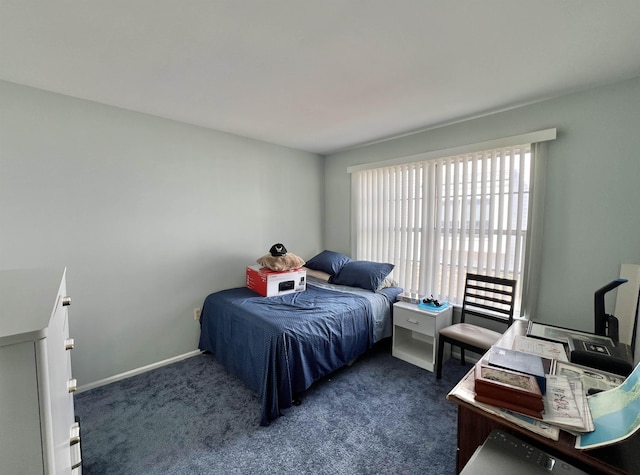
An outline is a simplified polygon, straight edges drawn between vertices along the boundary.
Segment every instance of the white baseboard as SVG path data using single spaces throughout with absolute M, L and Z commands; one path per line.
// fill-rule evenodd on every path
M 133 376 L 174 363 L 178 362 L 191 357 L 196 356 L 203 352 L 200 350 L 195 350 L 190 352 L 167 359 L 138 368 L 100 380 L 84 385 L 79 386 L 76 392 L 76 394 L 115 382 L 126 379 Z
M 195 350 L 190 352 L 167 359 L 138 368 L 122 373 L 78 387 L 76 394 L 93 389 L 131 377 L 155 369 L 201 354 L 202 350 Z M 478 359 L 473 356 L 473 353 L 467 352 L 464 359 L 470 363 L 476 363 Z M 459 348 L 454 348 L 451 356 L 456 359 L 460 359 L 460 353 Z

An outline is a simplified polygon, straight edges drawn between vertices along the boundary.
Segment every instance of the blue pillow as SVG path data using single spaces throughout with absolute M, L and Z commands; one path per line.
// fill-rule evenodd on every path
M 330 278 L 329 283 L 357 287 L 373 291 L 377 290 L 385 279 L 393 269 L 395 265 L 388 263 L 381 263 L 369 261 L 351 261 L 345 264 L 337 275 Z
M 339 273 L 339 272 L 344 265 L 351 261 L 351 258 L 342 254 L 333 251 L 325 250 L 324 251 L 315 256 L 304 264 L 308 268 L 324 272 L 333 276 Z

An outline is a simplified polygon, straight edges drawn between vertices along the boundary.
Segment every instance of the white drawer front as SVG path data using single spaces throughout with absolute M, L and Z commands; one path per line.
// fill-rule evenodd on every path
M 416 311 L 411 311 L 396 307 L 394 310 L 394 325 L 402 327 L 425 335 L 434 336 L 435 334 L 435 317 Z

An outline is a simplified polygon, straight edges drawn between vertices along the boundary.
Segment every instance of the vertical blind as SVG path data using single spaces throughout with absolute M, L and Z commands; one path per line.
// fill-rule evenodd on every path
M 353 252 L 357 259 L 394 263 L 395 267 L 392 275 L 406 291 L 430 295 L 455 303 L 461 303 L 466 272 L 470 272 L 518 280 L 517 301 L 521 301 L 528 226 L 532 162 L 532 148 L 530 143 L 409 163 L 352 172 L 352 216 L 355 235 Z

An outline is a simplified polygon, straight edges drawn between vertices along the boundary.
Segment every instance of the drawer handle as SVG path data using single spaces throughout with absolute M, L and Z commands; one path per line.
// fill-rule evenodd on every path
M 62 305 L 65 306 L 70 306 L 71 304 L 71 298 L 70 296 L 66 296 L 62 298 Z
M 74 349 L 75 345 L 75 342 L 73 338 L 70 338 L 65 340 L 65 350 L 70 350 Z
M 78 422 L 75 422 L 72 426 L 70 432 L 70 445 L 74 445 L 79 443 L 80 441 L 80 426 Z
M 72 471 L 82 465 L 82 457 L 80 443 L 80 427 L 78 421 L 72 425 L 71 431 L 70 438 Z
M 82 466 L 82 461 L 81 448 L 79 444 L 76 444 L 71 446 L 71 470 L 74 470 Z
M 415 324 L 419 324 L 419 321 L 414 319 L 408 318 L 407 321 L 408 323 Z
M 77 389 L 77 380 L 75 379 L 69 379 L 67 383 L 68 392 L 71 393 L 75 392 Z

